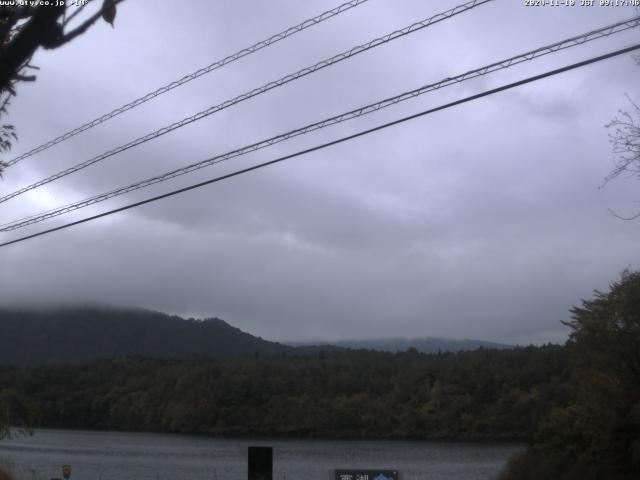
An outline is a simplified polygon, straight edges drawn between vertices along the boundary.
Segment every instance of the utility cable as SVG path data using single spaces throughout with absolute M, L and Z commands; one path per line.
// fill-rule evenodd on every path
M 227 108 L 266 92 L 294 81 L 332 65 L 384 44 L 405 36 L 494 0 L 473 0 L 466 3 L 375 39 L 312 65 L 233 98 L 143 136 L 125 144 L 68 168 L 30 185 L 19 189 L 0 198 L 1 203 L 29 191 L 76 172 L 124 151 L 157 138 L 163 135 L 202 119 Z
M 8 166 L 14 165 L 18 162 L 50 148 L 78 134 L 90 129 L 142 104 L 193 80 L 276 43 L 284 39 L 360 5 L 370 0 L 352 0 L 300 23 L 270 37 L 254 44 L 183 77 L 159 88 L 120 107 L 115 109 L 34 148 L 7 162 Z
M 439 111 L 482 98 L 500 92 L 552 76 L 634 51 L 640 49 L 640 43 L 632 46 L 618 50 L 596 57 L 566 66 L 495 88 L 408 116 L 350 135 L 287 155 L 224 175 L 140 201 L 128 205 L 49 229 L 6 242 L 0 243 L 0 247 L 6 246 L 51 233 L 150 203 L 227 179 L 272 165 L 357 138 L 375 132 Z
M 301 135 L 368 114 L 435 90 L 516 65 L 555 52 L 640 26 L 640 16 L 617 23 L 509 58 L 482 67 L 453 77 L 446 78 L 438 82 L 422 86 L 416 89 L 305 126 L 196 163 L 191 164 L 171 171 L 70 204 L 0 225 L 0 232 L 11 231 L 91 205 L 192 172 L 287 140 Z

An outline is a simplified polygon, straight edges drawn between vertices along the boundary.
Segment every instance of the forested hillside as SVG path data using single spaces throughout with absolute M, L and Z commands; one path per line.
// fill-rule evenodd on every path
M 69 338 L 51 337 L 45 321 L 20 324 L 19 313 L 4 322 L 39 345 L 54 343 L 69 351 L 77 345 L 77 360 L 88 354 L 89 346 L 78 343 L 83 338 L 95 339 L 91 345 L 101 345 L 99 336 L 82 331 L 80 325 L 92 326 L 102 332 L 104 345 L 126 345 L 133 324 L 138 342 L 155 353 L 153 326 L 158 325 L 163 335 L 174 334 L 176 349 L 159 356 L 121 356 L 87 362 L 0 366 L 0 438 L 10 425 L 231 435 L 350 438 L 477 439 L 529 439 L 529 450 L 511 462 L 503 479 L 531 480 L 545 478 L 569 480 L 636 479 L 640 460 L 640 272 L 625 271 L 606 293 L 596 291 L 593 298 L 571 309 L 570 338 L 566 345 L 424 354 L 413 348 L 394 353 L 363 350 L 320 349 L 300 355 L 297 349 L 259 340 L 218 320 L 194 321 L 142 311 L 139 322 L 111 320 L 100 326 L 99 317 L 54 319 L 53 323 L 69 328 Z M 225 338 L 230 356 L 185 356 L 180 348 L 188 342 L 204 347 Z M 17 336 L 5 336 L 3 355 L 19 355 Z M 108 352 L 115 355 L 127 349 Z
M 5 403 L 23 406 L 23 415 L 31 415 L 34 425 L 52 427 L 244 435 L 358 438 L 476 438 L 499 439 L 526 438 L 539 418 L 567 398 L 568 365 L 565 347 L 546 346 L 440 354 L 420 354 L 415 349 L 400 353 L 361 351 L 322 353 L 308 357 L 279 355 L 275 357 L 150 359 L 139 357 L 106 360 L 73 366 L 1 367 L 0 377 Z
M 0 353 L 0 364 L 30 364 L 57 361 L 73 362 L 138 354 L 153 357 L 166 357 L 187 354 L 199 354 L 225 356 L 238 356 L 255 354 L 293 353 L 293 347 L 267 341 L 244 332 L 217 318 L 202 320 L 186 319 L 148 310 L 105 307 L 86 307 L 82 308 L 28 309 L 0 309 L 0 335 L 2 342 Z
M 592 299 L 582 301 L 582 305 L 571 308 L 572 320 L 566 323 L 572 330 L 566 346 L 571 374 L 569 402 L 563 401 L 537 423 L 528 451 L 512 461 L 501 480 L 536 480 L 544 478 L 564 480 L 636 480 L 640 471 L 640 272 L 625 271 L 618 282 L 611 284 L 609 293 L 596 291 Z
M 393 352 L 404 351 L 412 347 L 423 353 L 454 352 L 475 350 L 481 347 L 489 349 L 504 349 L 513 348 L 513 345 L 504 344 L 486 341 L 467 339 L 462 340 L 436 337 L 427 337 L 425 338 L 401 338 L 379 339 L 357 340 L 342 340 L 330 343 L 324 342 L 317 342 L 293 343 L 290 345 L 297 346 L 312 345 L 316 346 L 331 345 L 341 348 L 356 349 L 362 349 Z
M 217 318 L 201 320 L 187 319 L 158 312 L 141 309 L 90 306 L 80 307 L 37 309 L 17 308 L 0 308 L 0 336 L 3 340 L 3 347 L 0 351 L 0 364 L 34 364 L 52 362 L 80 362 L 131 355 L 141 355 L 149 357 L 172 357 L 191 354 L 218 356 L 272 355 L 278 353 L 309 355 L 317 354 L 320 350 L 367 349 L 386 351 L 403 351 L 413 347 L 422 352 L 429 353 L 452 351 L 474 350 L 480 347 L 491 348 L 512 348 L 508 345 L 472 340 L 456 340 L 439 338 L 372 340 L 338 342 L 334 345 L 305 343 L 287 345 L 264 340 L 242 331 Z

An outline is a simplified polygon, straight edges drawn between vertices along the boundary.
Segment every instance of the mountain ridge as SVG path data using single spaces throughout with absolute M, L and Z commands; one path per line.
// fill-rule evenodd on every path
M 142 355 L 154 357 L 164 357 L 197 354 L 227 357 L 232 356 L 295 354 L 296 348 L 275 342 L 271 342 L 243 331 L 216 317 L 196 320 L 139 308 L 122 307 L 86 306 L 71 308 L 66 306 L 46 309 L 23 307 L 0 308 L 0 336 L 3 340 L 3 347 L 0 351 L 0 364 L 26 364 L 56 362 L 74 362 L 131 355 Z
M 513 346 L 475 340 L 456 340 L 431 337 L 411 339 L 346 340 L 334 342 L 307 342 L 283 343 L 266 340 L 243 331 L 216 317 L 202 319 L 186 318 L 137 307 L 119 307 L 86 304 L 81 306 L 0 307 L 0 336 L 3 346 L 0 350 L 0 364 L 26 365 L 48 363 L 72 363 L 134 355 L 160 358 L 193 355 L 224 357 L 292 355 L 303 356 L 350 349 L 356 350 L 403 351 L 412 347 L 423 353 L 474 350 L 481 347 L 503 349 Z

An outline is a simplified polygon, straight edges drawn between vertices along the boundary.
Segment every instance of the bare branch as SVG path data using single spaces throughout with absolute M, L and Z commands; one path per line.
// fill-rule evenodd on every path
M 63 21 L 63 27 L 66 27 L 69 22 L 76 16 L 88 5 L 89 5 L 90 1 L 87 1 L 89 2 L 83 4 L 76 8 L 76 10 Z
M 11 94 L 8 93 L 5 98 L 0 105 L 0 113 L 5 112 L 6 110 L 6 108 L 11 98 Z
M 619 219 L 629 221 L 634 220 L 638 218 L 640 218 L 640 212 L 628 217 L 622 216 L 616 213 L 616 212 L 609 208 L 608 210 L 610 214 Z
M 86 32 L 96 21 L 102 17 L 102 7 L 95 14 L 90 17 L 77 27 L 69 32 L 65 34 L 56 42 L 49 46 L 44 48 L 56 48 L 72 40 L 78 36 Z M 116 5 L 122 2 L 124 0 L 113 0 L 113 5 Z
M 101 14 L 99 11 L 79 26 L 71 31 L 61 36 L 56 40 L 45 46 L 44 48 L 49 49 L 57 48 L 67 43 L 75 38 L 80 35 L 84 33 L 100 18 Z
M 36 76 L 34 75 L 28 75 L 16 74 L 15 76 L 14 74 L 14 79 L 18 81 L 24 81 L 31 82 L 36 80 Z
M 620 110 L 617 116 L 604 127 L 615 130 L 609 134 L 609 140 L 612 145 L 612 151 L 614 155 L 614 168 L 605 179 L 604 184 L 626 172 L 637 173 L 640 169 L 640 106 L 632 100 L 630 96 L 626 95 L 635 112 L 635 116 L 627 111 Z

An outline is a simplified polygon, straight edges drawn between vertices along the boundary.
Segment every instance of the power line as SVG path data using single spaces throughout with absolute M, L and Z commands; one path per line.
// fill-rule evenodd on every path
M 180 168 L 70 204 L 0 225 L 0 232 L 7 232 L 33 224 L 143 188 L 261 149 L 304 134 L 368 114 L 435 90 L 503 69 L 552 53 L 640 26 L 640 16 L 623 21 L 567 39 L 475 69 L 453 77 L 449 77 L 435 83 L 425 85 L 413 90 L 305 126 L 193 164 Z
M 402 118 L 350 135 L 265 162 L 205 181 L 182 188 L 92 216 L 6 242 L 0 243 L 0 247 L 3 247 L 74 226 L 153 202 L 227 179 L 272 165 L 338 144 L 393 126 L 439 111 L 472 101 L 503 91 L 601 61 L 640 49 L 640 43 L 632 46 L 618 50 L 599 56 L 540 74 L 492 89 Z
M 353 8 L 365 3 L 370 0 L 352 0 L 300 23 L 270 37 L 254 44 L 183 77 L 159 88 L 120 107 L 109 112 L 63 134 L 7 162 L 8 166 L 14 165 L 20 161 L 52 147 L 57 144 L 69 139 L 74 136 L 98 125 L 125 112 L 191 81 L 269 46 Z
M 0 197 L 0 204 L 12 198 L 88 167 L 98 162 L 182 127 L 202 119 L 234 105 L 323 69 L 327 67 L 394 40 L 400 38 L 494 0 L 473 0 L 378 38 L 307 67 L 226 101 L 150 133 L 57 173 L 37 182 Z

